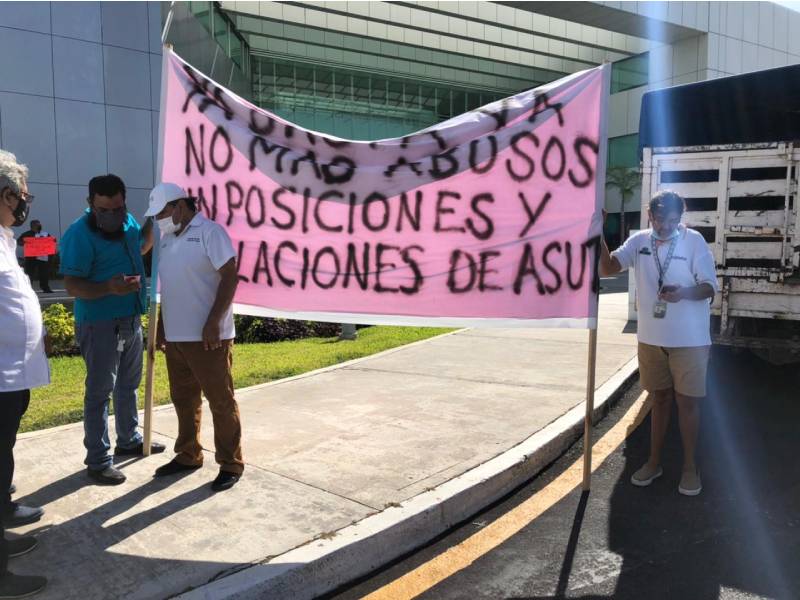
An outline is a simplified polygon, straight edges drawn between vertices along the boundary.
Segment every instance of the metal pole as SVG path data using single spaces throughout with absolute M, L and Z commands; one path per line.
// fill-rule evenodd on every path
M 597 329 L 589 329 L 589 343 L 586 396 L 586 409 L 584 427 L 584 460 L 582 489 L 585 491 L 590 491 L 591 475 L 592 441 L 592 432 L 595 386 L 596 357 L 597 341 Z
M 152 434 L 153 393 L 157 325 L 159 316 L 157 298 L 160 236 L 159 228 L 153 223 L 152 233 L 154 242 L 152 251 L 151 270 L 147 358 L 145 385 L 144 427 L 143 452 L 144 456 L 149 456 L 151 452 Z M 157 167 L 155 176 L 156 184 L 162 182 L 162 175 L 164 155 L 164 140 L 169 56 L 172 50 L 172 44 L 164 44 L 162 51 L 159 127 L 159 137 L 157 151 Z M 169 24 L 168 23 L 164 33 L 165 37 Z
M 176 2 L 172 1 L 169 7 L 161 37 L 162 45 L 166 45 L 166 41 L 170 30 L 173 18 L 173 11 L 175 3 Z

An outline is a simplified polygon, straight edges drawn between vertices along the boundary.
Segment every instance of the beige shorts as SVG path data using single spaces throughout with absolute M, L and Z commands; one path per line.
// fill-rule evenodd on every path
M 641 384 L 644 389 L 649 392 L 674 388 L 676 392 L 685 396 L 696 397 L 704 397 L 706 393 L 706 375 L 709 356 L 710 346 L 669 348 L 650 345 L 639 342 L 638 347 L 638 358 Z

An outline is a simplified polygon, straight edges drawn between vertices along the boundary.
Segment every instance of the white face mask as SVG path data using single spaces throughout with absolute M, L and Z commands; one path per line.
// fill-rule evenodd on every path
M 156 222 L 159 228 L 161 235 L 164 236 L 177 232 L 181 225 L 174 223 L 171 216 L 165 218 L 157 220 Z
M 679 228 L 675 228 L 670 234 L 666 236 L 662 236 L 657 233 L 655 229 L 652 230 L 652 236 L 656 239 L 660 241 L 669 241 L 679 236 Z

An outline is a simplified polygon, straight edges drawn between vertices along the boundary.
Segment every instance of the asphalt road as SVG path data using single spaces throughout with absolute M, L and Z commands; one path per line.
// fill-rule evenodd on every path
M 406 596 L 392 588 L 405 574 L 431 584 L 417 597 L 426 599 L 547 598 L 681 599 L 800 598 L 800 397 L 800 368 L 796 366 L 773 367 L 748 354 L 715 349 L 710 370 L 710 393 L 703 406 L 699 465 L 704 488 L 697 498 L 678 495 L 681 455 L 676 417 L 671 423 L 664 463 L 665 475 L 648 488 L 636 488 L 629 483 L 630 475 L 647 459 L 649 416 L 597 467 L 589 496 L 575 489 L 509 538 L 476 557 L 474 561 L 440 581 L 430 573 L 442 572 L 442 563 L 477 536 L 477 532 L 508 516 L 536 495 L 545 496 L 559 476 L 582 456 L 580 442 L 550 468 L 510 497 L 439 539 L 435 543 L 336 596 L 342 600 L 372 595 L 398 600 Z M 638 387 L 633 388 L 596 430 L 596 440 L 622 417 L 640 394 Z

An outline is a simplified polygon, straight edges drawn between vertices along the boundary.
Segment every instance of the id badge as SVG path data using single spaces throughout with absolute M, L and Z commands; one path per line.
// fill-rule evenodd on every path
M 654 302 L 653 314 L 654 318 L 658 318 L 660 319 L 665 317 L 667 310 L 667 301 L 658 301 Z

